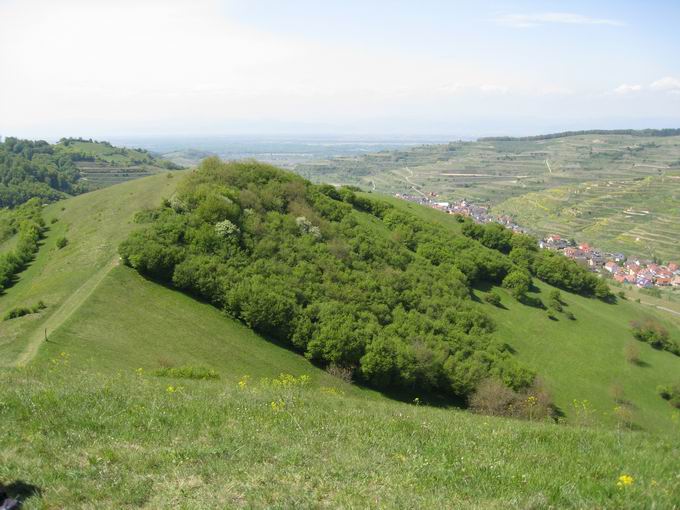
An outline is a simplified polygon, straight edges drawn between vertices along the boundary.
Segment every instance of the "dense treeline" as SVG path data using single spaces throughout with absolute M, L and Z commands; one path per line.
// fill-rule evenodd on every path
M 571 136 L 590 135 L 621 135 L 642 136 L 657 137 L 680 136 L 680 128 L 665 128 L 663 129 L 626 129 L 604 130 L 591 130 L 569 131 L 539 135 L 520 137 L 503 136 L 497 137 L 483 137 L 478 139 L 478 141 L 486 142 L 503 141 L 536 141 L 567 137 Z
M 596 297 L 610 302 L 615 299 L 606 282 L 574 261 L 554 251 L 539 249 L 536 239 L 528 235 L 515 233 L 499 224 L 493 223 L 479 225 L 465 218 L 462 230 L 465 235 L 477 240 L 487 247 L 509 255 L 510 260 L 520 269 L 515 269 L 510 277 L 510 282 L 504 282 L 505 286 L 514 290 L 515 297 L 520 298 L 524 297 L 531 286 L 531 275 L 536 277 L 554 286 L 589 297 Z
M 13 207 L 25 202 L 34 197 L 49 201 L 63 198 L 65 193 L 71 194 L 82 190 L 77 182 L 79 178 L 79 173 L 70 155 L 56 153 L 53 146 L 44 141 L 29 141 L 8 137 L 0 146 L 0 207 Z
M 39 248 L 39 242 L 43 234 L 45 226 L 41 214 L 42 205 L 39 199 L 35 198 L 25 203 L 15 212 L 14 224 L 19 237 L 15 249 L 7 253 L 0 254 L 0 291 L 8 287 L 13 283 L 15 275 L 24 269 L 29 262 L 33 259 Z
M 223 163 L 213 158 L 204 161 L 179 187 L 177 193 L 157 209 L 140 213 L 137 220 L 148 225 L 132 234 L 119 248 L 124 262 L 144 274 L 206 299 L 265 335 L 297 349 L 319 364 L 351 369 L 358 380 L 382 388 L 439 392 L 460 397 L 469 395 L 480 381 L 494 376 L 517 391 L 532 384 L 534 375 L 516 363 L 506 347 L 492 338 L 493 323 L 470 299 L 470 285 L 477 280 L 500 284 L 514 268 L 510 259 L 464 236 L 453 236 L 441 226 L 427 223 L 382 202 L 364 198 L 350 189 L 314 185 L 297 176 L 256 162 Z

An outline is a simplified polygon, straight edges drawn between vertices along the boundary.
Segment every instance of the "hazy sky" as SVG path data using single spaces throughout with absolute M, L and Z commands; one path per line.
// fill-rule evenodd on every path
M 504 133 L 532 133 L 576 128 L 649 127 L 680 127 L 680 2 L 674 1 L 412 1 L 150 0 L 0 0 L 0 134 L 32 137 L 146 135 L 271 134 L 441 134 L 455 136 Z

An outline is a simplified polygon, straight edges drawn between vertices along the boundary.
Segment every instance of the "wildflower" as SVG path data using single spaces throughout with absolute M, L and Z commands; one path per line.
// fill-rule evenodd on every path
M 166 388 L 166 392 L 170 394 L 175 393 L 177 390 L 178 389 L 173 386 L 169 386 Z
M 285 401 L 284 401 L 280 399 L 276 401 L 272 401 L 270 404 L 271 409 L 275 412 L 279 412 L 284 410 L 286 405 Z
M 632 485 L 634 481 L 633 477 L 629 475 L 623 474 L 618 478 L 617 485 L 620 489 L 621 488 Z
M 251 378 L 247 375 L 245 375 L 239 380 L 238 385 L 241 390 L 245 389 L 248 383 L 249 378 Z
M 144 369 L 140 367 L 136 369 L 136 373 L 141 376 L 142 374 L 143 376 Z
M 419 397 L 415 397 L 413 401 L 413 403 L 417 406 L 419 406 L 421 403 L 421 399 Z

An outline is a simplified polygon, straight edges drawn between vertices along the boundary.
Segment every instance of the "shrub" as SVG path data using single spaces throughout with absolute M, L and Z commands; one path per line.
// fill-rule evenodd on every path
M 62 236 L 63 237 L 59 237 L 56 241 L 56 245 L 58 249 L 61 249 L 68 245 L 69 242 L 67 238 Z
M 486 294 L 485 294 L 483 299 L 488 303 L 494 306 L 499 306 L 501 303 L 501 299 L 498 293 L 494 291 L 492 291 Z
M 513 407 L 516 403 L 518 399 L 517 393 L 503 384 L 500 380 L 494 379 L 486 379 L 479 384 L 472 395 L 469 400 L 469 405 L 472 410 L 478 413 L 494 416 L 508 416 L 512 415 L 514 411 Z
M 17 307 L 8 311 L 5 315 L 3 319 L 5 321 L 21 317 L 26 315 L 31 314 L 31 309 L 24 307 Z
M 556 411 L 550 394 L 541 379 L 536 378 L 530 386 L 524 390 L 519 392 L 514 391 L 503 384 L 499 379 L 486 379 L 478 385 L 469 400 L 469 405 L 472 410 L 481 414 L 512 417 L 531 420 L 541 420 L 549 418 L 555 418 Z
M 531 277 L 524 271 L 518 269 L 514 269 L 503 279 L 502 286 L 509 289 L 511 293 L 516 299 L 520 300 L 525 297 L 527 292 L 530 290 L 532 283 Z
M 635 321 L 631 322 L 631 326 L 633 335 L 638 340 L 648 343 L 656 349 L 665 350 L 680 356 L 680 346 L 670 339 L 668 331 L 660 324 L 656 321 L 651 319 L 647 319 L 643 321 Z
M 332 376 L 342 380 L 343 381 L 351 384 L 353 381 L 353 370 L 348 367 L 341 367 L 333 363 L 326 368 L 327 373 Z
M 163 367 L 152 372 L 153 376 L 162 377 L 177 378 L 201 380 L 219 379 L 219 374 L 213 369 L 204 367 L 184 366 L 182 367 Z
M 676 383 L 675 385 L 660 386 L 656 388 L 658 392 L 663 399 L 669 401 L 670 405 L 676 408 L 680 409 L 680 383 Z
M 628 363 L 635 364 L 640 364 L 640 352 L 638 346 L 632 342 L 628 342 L 624 348 L 624 352 L 625 358 Z

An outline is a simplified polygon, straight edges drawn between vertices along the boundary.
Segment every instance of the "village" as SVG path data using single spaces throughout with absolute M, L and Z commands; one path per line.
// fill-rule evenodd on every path
M 655 287 L 666 288 L 680 288 L 680 266 L 676 263 L 660 264 L 655 261 L 637 257 L 628 257 L 623 253 L 618 252 L 610 253 L 591 246 L 586 243 L 577 244 L 573 239 L 565 239 L 555 234 L 546 237 L 538 242 L 540 248 L 557 251 L 592 271 L 611 278 L 620 283 L 635 285 L 640 288 L 651 288 Z M 507 215 L 498 216 L 490 213 L 488 207 L 471 203 L 465 200 L 455 202 L 439 201 L 436 193 L 417 195 L 396 193 L 395 197 L 439 210 L 448 214 L 458 214 L 469 217 L 477 223 L 499 223 L 517 233 L 527 233 L 527 230 L 518 225 Z

